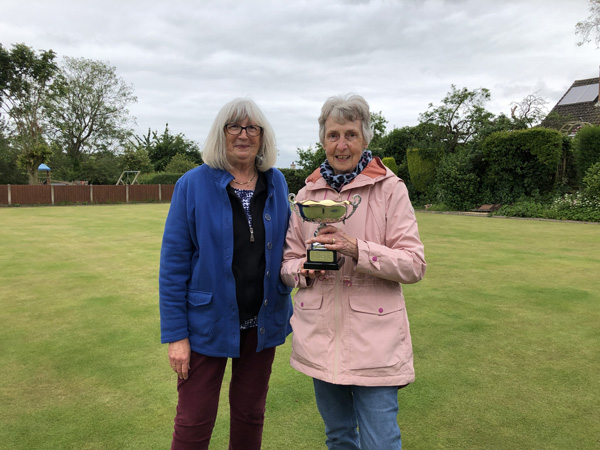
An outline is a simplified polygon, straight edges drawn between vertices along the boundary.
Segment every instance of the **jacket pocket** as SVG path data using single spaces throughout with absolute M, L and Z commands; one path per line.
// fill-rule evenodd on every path
M 401 295 L 385 295 L 377 296 L 372 295 L 368 296 L 349 296 L 351 312 L 350 317 L 350 365 L 351 369 L 368 369 L 383 368 L 395 366 L 403 360 L 411 357 L 412 350 L 405 345 L 406 337 L 409 333 L 404 302 Z
M 276 303 L 274 307 L 274 320 L 277 327 L 283 327 L 285 324 L 285 328 L 290 329 L 288 324 L 292 311 L 292 304 L 290 295 L 292 288 L 287 286 L 280 280 L 277 281 L 277 289 L 275 292 L 276 296 L 275 301 Z
M 214 321 L 214 315 L 213 294 L 209 292 L 197 291 L 190 290 L 187 294 L 188 310 L 188 326 L 191 333 L 207 336 L 211 334 Z
M 321 369 L 325 367 L 327 358 L 327 350 L 330 340 L 322 307 L 323 305 L 323 294 L 315 292 L 303 292 L 295 297 L 294 311 L 290 321 L 293 333 L 292 342 L 292 358 L 305 365 Z

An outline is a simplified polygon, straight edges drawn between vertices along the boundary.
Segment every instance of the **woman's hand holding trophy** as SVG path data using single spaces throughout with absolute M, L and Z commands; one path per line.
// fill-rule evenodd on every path
M 328 200 L 318 201 L 296 201 L 295 194 L 291 193 L 288 198 L 293 211 L 304 221 L 320 224 L 312 238 L 305 242 L 311 246 L 307 251 L 307 260 L 302 267 L 308 272 L 304 275 L 314 278 L 317 271 L 332 270 L 338 270 L 344 264 L 344 258 L 336 256 L 338 251 L 342 254 L 354 258 L 358 258 L 358 249 L 356 239 L 350 237 L 340 229 L 331 225 L 333 223 L 343 222 L 353 215 L 361 201 L 360 195 L 354 195 L 353 202 Z M 348 206 L 352 206 L 352 210 L 348 211 Z

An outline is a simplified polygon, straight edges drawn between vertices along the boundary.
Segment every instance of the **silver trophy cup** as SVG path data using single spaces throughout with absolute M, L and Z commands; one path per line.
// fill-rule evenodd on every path
M 353 215 L 361 201 L 360 195 L 353 195 L 353 201 L 337 201 L 329 200 L 317 201 L 309 200 L 296 202 L 295 194 L 291 193 L 288 197 L 292 209 L 303 221 L 317 223 L 320 224 L 314 235 L 316 236 L 321 228 L 328 224 L 342 222 L 344 222 Z M 306 269 L 319 270 L 338 270 L 344 264 L 344 259 L 337 256 L 337 251 L 326 249 L 323 244 L 317 243 L 313 243 L 307 251 L 307 260 L 303 266 Z M 348 207 L 353 207 L 350 211 Z

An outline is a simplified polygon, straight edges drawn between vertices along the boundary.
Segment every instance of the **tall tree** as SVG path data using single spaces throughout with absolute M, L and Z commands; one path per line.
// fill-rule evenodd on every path
M 145 147 L 137 147 L 131 142 L 126 146 L 120 159 L 122 170 L 127 170 L 129 171 L 138 170 L 145 174 L 153 172 L 153 167 L 149 157 L 148 152 Z
M 380 141 L 380 145 L 386 157 L 393 157 L 398 165 L 405 163 L 406 159 L 406 150 L 414 146 L 415 140 L 415 134 L 414 127 L 405 126 L 401 128 L 396 128 L 389 133 Z
M 136 143 L 137 148 L 145 148 L 156 171 L 163 171 L 167 165 L 175 155 L 179 154 L 184 155 L 190 160 L 198 164 L 202 164 L 201 154 L 198 145 L 193 141 L 188 139 L 181 133 L 173 135 L 166 124 L 164 132 L 160 135 L 155 131 L 148 130 L 147 136 L 135 136 Z
M 12 147 L 5 130 L 5 126 L 2 120 L 0 120 L 0 184 L 26 184 L 28 180 L 26 175 L 21 168 L 19 168 L 17 163 L 19 154 L 17 150 Z
M 13 45 L 10 51 L 0 45 L 0 116 L 4 113 L 9 131 L 9 137 L 15 149 L 19 151 L 19 163 L 27 172 L 30 184 L 38 184 L 37 170 L 39 165 L 47 161 L 51 154 L 45 135 L 47 127 L 46 112 L 48 103 L 56 93 L 56 80 L 58 68 L 54 60 L 56 55 L 52 50 L 36 52 L 24 44 Z
M 530 94 L 525 97 L 519 102 L 511 102 L 511 117 L 513 120 L 522 122 L 528 127 L 532 127 L 540 123 L 547 116 L 547 110 L 546 106 L 548 102 L 546 99 L 539 95 L 537 91 L 532 94 Z
M 589 0 L 589 6 L 590 14 L 586 20 L 577 23 L 575 27 L 575 34 L 580 36 L 581 40 L 576 44 L 579 46 L 591 42 L 592 37 L 597 48 L 600 48 L 600 0 Z
M 476 89 L 471 91 L 466 88 L 457 89 L 455 85 L 451 85 L 451 89 L 444 98 L 441 105 L 435 106 L 430 102 L 428 111 L 419 115 L 420 122 L 442 126 L 446 133 L 444 143 L 448 152 L 454 152 L 459 145 L 467 143 L 475 137 L 479 129 L 488 123 L 493 118 L 493 114 L 486 110 L 484 106 L 491 96 L 489 90 L 484 88 Z
M 307 149 L 297 148 L 297 152 L 298 156 L 297 162 L 300 167 L 301 173 L 300 177 L 306 177 L 309 175 L 324 162 L 326 158 L 326 154 L 324 149 L 320 143 L 316 143 L 314 151 L 310 145 Z
M 116 68 L 105 62 L 86 59 L 65 57 L 61 75 L 61 95 L 53 100 L 51 121 L 58 140 L 66 150 L 68 156 L 75 165 L 81 163 L 83 154 L 89 154 L 102 150 L 113 150 L 124 143 L 127 137 L 131 135 L 131 125 L 135 123 L 135 119 L 129 115 L 128 106 L 137 101 L 132 87 L 116 74 Z
M 529 128 L 529 124 L 527 120 L 514 117 L 508 117 L 503 112 L 479 128 L 477 134 L 477 142 L 481 143 L 492 133 L 503 131 L 512 131 L 528 129 Z
M 373 137 L 369 145 L 369 149 L 377 153 L 377 151 L 381 149 L 381 141 L 385 135 L 386 127 L 388 120 L 383 116 L 381 111 L 377 112 L 372 112 L 370 116 L 371 122 L 371 128 L 373 132 Z

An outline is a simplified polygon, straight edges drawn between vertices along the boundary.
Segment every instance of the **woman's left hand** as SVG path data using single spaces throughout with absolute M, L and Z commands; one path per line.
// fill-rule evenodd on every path
M 351 237 L 341 230 L 332 225 L 327 225 L 319 230 L 318 235 L 306 241 L 306 244 L 319 243 L 324 244 L 325 248 L 331 250 L 335 250 L 358 261 L 358 247 L 356 238 Z

